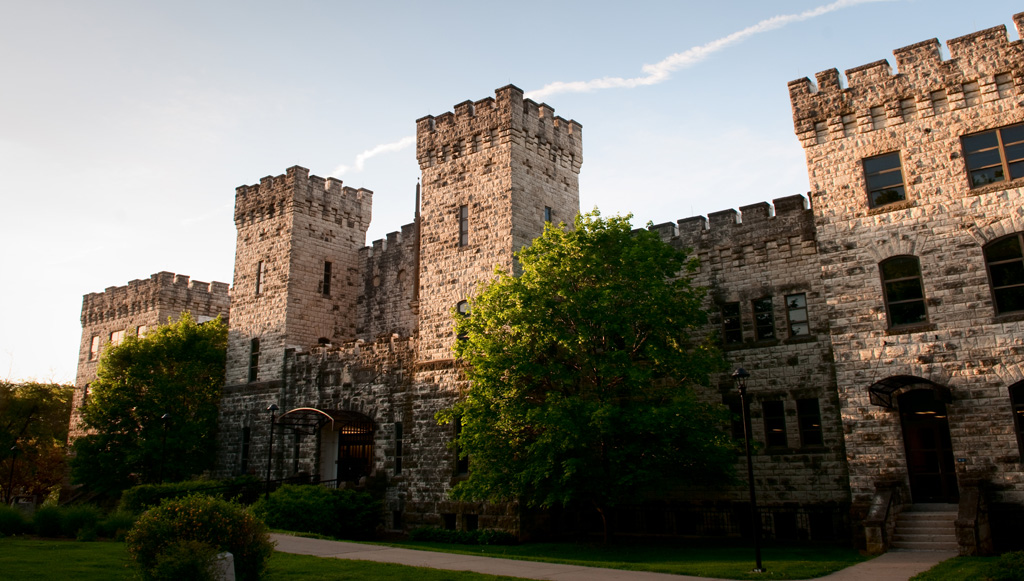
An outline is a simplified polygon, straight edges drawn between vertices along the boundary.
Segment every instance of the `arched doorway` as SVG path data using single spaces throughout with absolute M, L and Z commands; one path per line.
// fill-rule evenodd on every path
M 959 497 L 946 405 L 941 393 L 931 389 L 912 389 L 897 396 L 912 499 L 916 503 L 955 503 Z
M 291 429 L 299 433 L 312 434 L 319 430 L 320 479 L 325 480 L 356 481 L 371 474 L 373 466 L 374 421 L 361 413 L 344 410 L 322 410 L 314 408 L 297 408 L 287 412 L 278 418 L 277 424 Z

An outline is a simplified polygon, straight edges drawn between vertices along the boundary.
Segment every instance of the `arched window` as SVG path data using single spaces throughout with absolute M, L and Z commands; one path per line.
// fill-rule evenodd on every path
M 914 325 L 928 322 L 919 261 L 915 256 L 898 256 L 882 262 L 880 267 L 887 313 L 890 328 Z
M 984 254 L 997 314 L 1019 311 L 1024 311 L 1024 251 L 1024 233 L 1018 233 L 998 239 L 984 247 Z

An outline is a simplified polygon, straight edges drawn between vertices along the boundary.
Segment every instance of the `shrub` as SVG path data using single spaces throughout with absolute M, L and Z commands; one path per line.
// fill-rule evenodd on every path
M 37 535 L 51 538 L 60 537 L 62 532 L 63 511 L 57 506 L 45 504 L 37 509 L 33 517 L 33 527 Z
M 518 541 L 515 535 L 502 531 L 481 529 L 472 531 L 462 531 L 443 529 L 432 527 L 419 527 L 409 532 L 409 539 L 413 541 L 433 542 L 453 544 L 478 545 L 516 545 Z
M 97 524 L 97 531 L 100 536 L 112 539 L 123 542 L 125 534 L 132 528 L 136 520 L 136 515 L 130 512 L 122 510 L 117 510 L 108 515 Z
M 240 581 L 257 580 L 264 573 L 267 561 L 273 550 L 265 525 L 246 509 L 230 502 L 196 494 L 179 499 L 168 499 L 141 515 L 126 537 L 126 545 L 130 556 L 140 568 L 145 579 L 153 579 L 160 558 L 170 559 L 165 553 L 179 551 L 169 547 L 181 541 L 196 541 L 214 547 L 217 552 L 226 551 L 234 555 L 236 578 Z
M 1024 581 L 1024 550 L 1002 554 L 996 562 L 992 564 L 987 572 L 990 581 Z
M 79 538 L 80 533 L 85 530 L 92 530 L 91 536 L 95 539 L 95 532 L 97 524 L 103 516 L 102 511 L 97 507 L 93 505 L 83 504 L 63 508 L 61 518 L 61 530 L 62 536 L 70 538 Z M 88 537 L 89 533 L 84 534 Z
M 252 508 L 270 527 L 299 532 L 310 532 L 334 537 L 354 539 L 371 537 L 381 519 L 382 504 L 368 493 L 328 488 L 317 485 L 283 485 L 266 499 L 261 499 Z
M 29 532 L 30 528 L 26 519 L 22 512 L 15 508 L 8 506 L 0 506 L 0 537 L 17 535 Z
M 159 505 L 162 500 L 168 498 L 177 498 L 197 493 L 229 500 L 236 500 L 249 504 L 255 501 L 263 489 L 261 481 L 249 474 L 232 479 L 223 481 L 213 480 L 193 480 L 170 483 L 138 485 L 122 492 L 119 509 L 138 514 L 148 509 Z
M 155 564 L 151 573 L 151 578 L 155 581 L 178 581 L 184 579 L 192 581 L 217 581 L 215 560 L 218 550 L 210 544 L 191 540 L 184 540 L 170 543 L 162 553 L 157 556 Z

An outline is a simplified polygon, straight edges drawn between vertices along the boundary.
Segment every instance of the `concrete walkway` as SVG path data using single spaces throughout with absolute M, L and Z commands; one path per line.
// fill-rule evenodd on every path
M 467 571 L 537 580 L 570 581 L 719 581 L 708 578 L 538 562 L 426 551 L 307 538 L 273 533 L 271 537 L 277 544 L 276 550 L 283 552 L 333 558 L 372 561 L 448 570 Z M 909 552 L 891 552 L 866 562 L 855 565 L 822 578 L 831 581 L 904 581 L 942 561 L 957 556 L 954 552 Z

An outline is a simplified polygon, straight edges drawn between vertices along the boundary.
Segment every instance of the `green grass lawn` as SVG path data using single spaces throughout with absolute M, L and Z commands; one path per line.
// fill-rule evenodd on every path
M 415 549 L 612 568 L 733 579 L 808 579 L 822 576 L 865 560 L 855 549 L 824 544 L 784 545 L 770 545 L 762 549 L 762 562 L 768 574 L 750 574 L 755 564 L 755 556 L 753 547 L 727 540 L 708 540 L 664 542 L 646 540 L 637 542 L 621 542 L 606 546 L 599 544 L 551 543 L 534 543 L 510 546 L 474 546 L 420 542 L 387 543 L 391 546 Z
M 988 569 L 997 561 L 999 557 L 957 557 L 941 563 L 929 570 L 913 577 L 911 581 L 951 581 L 972 580 L 981 581 L 985 579 L 988 573 Z
M 130 565 L 123 543 L 109 542 L 87 542 L 44 540 L 0 539 L 0 577 L 6 581 L 37 581 L 41 579 L 72 579 L 76 581 L 130 581 L 136 578 Z M 464 572 L 445 571 L 398 565 L 274 553 L 270 561 L 267 581 L 301 580 L 306 581 L 335 581 L 350 580 L 373 581 L 517 581 L 513 578 Z

